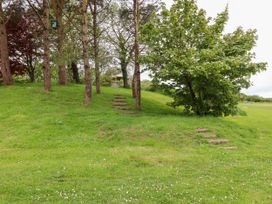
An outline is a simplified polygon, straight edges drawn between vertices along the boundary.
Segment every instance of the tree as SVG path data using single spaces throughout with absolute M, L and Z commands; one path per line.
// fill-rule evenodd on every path
M 134 40 L 135 38 L 134 47 L 134 61 L 135 65 L 134 72 L 133 83 L 135 83 L 135 89 L 136 108 L 137 110 L 141 110 L 141 82 L 140 73 L 141 75 L 140 69 L 139 54 L 140 56 L 139 43 L 139 33 L 140 19 L 139 0 L 134 0 L 133 14 L 134 18 Z
M 170 104 L 175 107 L 183 105 L 186 112 L 193 112 L 199 115 L 205 115 L 209 114 L 219 116 L 233 114 L 237 111 L 237 106 L 239 99 L 239 93 L 242 88 L 248 88 L 250 85 L 250 76 L 260 71 L 265 70 L 266 63 L 253 63 L 254 55 L 251 51 L 256 42 L 256 30 L 243 31 L 240 27 L 235 32 L 228 34 L 223 34 L 224 27 L 228 19 L 228 9 L 221 13 L 213 20 L 206 17 L 206 12 L 198 8 L 194 0 L 176 0 L 170 10 L 164 7 L 160 15 L 155 15 L 150 23 L 146 24 L 142 34 L 143 41 L 149 45 L 149 52 L 143 59 L 152 73 L 154 78 L 166 92 L 172 95 L 174 102 Z
M 100 43 L 101 37 L 104 31 L 101 26 L 104 22 L 106 18 L 103 11 L 107 10 L 109 3 L 108 1 L 112 1 L 110 0 L 90 0 L 89 3 L 89 7 L 91 11 L 92 17 L 92 43 L 93 53 L 95 72 L 96 94 L 100 94 L 101 92 L 101 75 L 99 54 L 100 48 Z
M 50 60 L 50 45 L 49 36 L 50 32 L 49 18 L 50 14 L 49 3 L 51 3 L 47 0 L 42 0 L 42 4 L 41 6 L 40 2 L 35 0 L 34 3 L 30 0 L 26 0 L 27 3 L 32 9 L 36 14 L 36 15 L 39 19 L 42 26 L 42 30 L 43 58 L 43 66 L 44 84 L 44 88 L 45 92 L 49 92 L 51 89 L 51 79 Z M 37 6 L 41 7 L 38 9 L 35 7 Z M 41 17 L 40 12 L 42 12 L 42 16 Z
M 114 48 L 115 54 L 121 69 L 123 80 L 123 85 L 124 89 L 129 87 L 128 76 L 128 66 L 131 62 L 133 58 L 134 45 L 133 36 L 133 17 L 126 3 L 122 2 L 121 6 L 117 3 L 112 4 L 110 10 L 110 17 L 109 19 L 110 29 L 108 29 L 108 36 L 110 44 L 112 44 Z
M 50 62 L 50 52 L 49 33 L 49 4 L 47 0 L 43 0 L 43 15 L 42 22 L 44 27 L 43 30 L 43 46 L 44 50 L 43 57 L 43 63 L 44 81 L 44 89 L 47 93 L 48 92 L 51 90 L 51 81 Z
M 85 105 L 90 105 L 92 98 L 92 83 L 90 69 L 89 57 L 88 46 L 88 40 L 89 42 L 88 35 L 88 0 L 82 0 L 82 38 L 83 52 L 84 70 L 85 89 Z
M 140 63 L 139 58 L 141 53 L 140 50 L 140 43 L 139 39 L 140 31 L 140 26 L 142 26 L 148 22 L 150 18 L 151 14 L 155 12 L 157 5 L 159 1 L 147 1 L 141 1 L 141 4 L 139 0 L 134 0 L 133 8 L 134 28 L 134 72 L 132 82 L 132 96 L 135 98 L 136 102 L 136 108 L 137 110 L 141 110 L 141 74 Z
M 65 40 L 63 44 L 63 50 L 62 57 L 68 66 L 69 67 L 67 77 L 67 79 L 70 75 L 72 80 L 76 83 L 80 83 L 80 75 L 78 66 L 78 62 L 82 59 L 82 31 L 81 24 L 82 20 L 81 15 L 80 3 L 79 4 L 72 0 L 65 2 L 65 6 L 63 12 L 63 17 L 64 15 L 63 22 L 64 20 L 63 25 L 65 33 Z
M 64 41 L 65 37 L 63 21 L 63 12 L 65 4 L 65 0 L 52 0 L 52 7 L 54 11 L 56 17 L 57 27 L 57 48 L 58 52 L 57 56 L 58 70 L 58 83 L 61 85 L 66 85 L 67 83 L 67 72 L 65 66 L 65 61 L 63 56 L 64 50 Z
M 74 82 L 76 83 L 80 83 L 80 81 L 78 69 L 77 65 L 75 61 L 72 61 L 70 65 L 72 72 L 72 77 Z
M 0 47 L 1 65 L 1 71 L 3 78 L 4 84 L 7 85 L 11 85 L 13 82 L 10 67 L 9 53 L 7 37 L 6 26 L 7 18 L 6 20 L 5 16 L 2 4 L 3 4 L 3 0 L 0 0 Z
M 11 63 L 11 70 L 13 74 L 15 69 L 14 65 L 20 65 L 26 70 L 24 70 L 29 77 L 30 81 L 33 82 L 35 81 L 35 61 L 38 61 L 41 55 L 41 41 L 38 39 L 41 37 L 42 31 L 39 20 L 36 15 L 33 15 L 33 11 L 18 4 L 19 5 L 13 5 L 8 9 L 10 9 L 9 13 L 11 13 L 10 17 L 6 25 L 8 38 L 9 55 Z
M 98 10 L 98 4 L 103 2 L 100 0 L 93 0 L 91 1 L 90 2 L 90 7 L 92 15 L 93 22 L 92 25 L 93 44 L 94 59 L 95 69 L 95 75 L 96 89 L 96 93 L 99 94 L 101 93 L 100 76 L 99 61 L 98 56 L 99 58 L 99 50 L 98 31 Z

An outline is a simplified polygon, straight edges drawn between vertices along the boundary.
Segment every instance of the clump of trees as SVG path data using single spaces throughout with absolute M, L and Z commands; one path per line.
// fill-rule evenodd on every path
M 12 74 L 16 73 L 27 74 L 32 83 L 40 77 L 38 67 L 42 67 L 42 78 L 44 82 L 44 90 L 50 93 L 53 73 L 56 73 L 57 84 L 65 86 L 70 80 L 79 83 L 83 80 L 85 85 L 84 103 L 89 106 L 92 102 L 92 85 L 96 86 L 96 94 L 100 94 L 103 80 L 110 82 L 110 75 L 121 71 L 123 78 L 123 85 L 126 89 L 131 86 L 137 110 L 141 110 L 141 74 L 143 67 L 151 72 L 153 84 L 152 89 L 157 86 L 159 90 L 172 96 L 173 100 L 172 107 L 184 106 L 186 111 L 202 115 L 225 116 L 237 112 L 240 89 L 250 87 L 250 76 L 265 69 L 266 63 L 253 63 L 254 54 L 251 50 L 255 46 L 257 38 L 256 30 L 245 31 L 240 27 L 234 33 L 224 34 L 224 28 L 228 18 L 228 8 L 213 19 L 207 17 L 205 11 L 198 8 L 195 0 L 176 0 L 169 11 L 159 0 L 133 0 L 129 1 L 119 0 L 50 0 L 0 0 L 0 64 L 2 78 L 5 85 L 13 84 Z M 129 79 L 130 73 L 132 74 L 130 84 Z
M 163 6 L 161 13 L 153 16 L 153 20 L 144 26 L 142 38 L 149 48 L 148 54 L 144 57 L 144 61 L 153 75 L 154 81 L 172 96 L 174 100 L 170 105 L 175 106 L 184 106 L 186 112 L 193 112 L 199 115 L 203 115 L 226 116 L 237 112 L 237 105 L 239 101 L 239 94 L 242 88 L 248 88 L 250 85 L 250 76 L 266 69 L 266 63 L 253 63 L 254 55 L 251 49 L 255 46 L 257 38 L 256 30 L 250 30 L 244 31 L 241 27 L 232 33 L 226 34 L 223 33 L 225 25 L 228 19 L 228 10 L 227 8 L 214 19 L 207 17 L 206 12 L 202 9 L 198 9 L 196 2 L 193 0 L 176 0 L 170 10 Z
M 272 98 L 266 98 L 256 95 L 251 95 L 241 94 L 240 96 L 240 100 L 243 102 L 249 102 L 264 103 L 272 103 Z
M 20 74 L 27 74 L 31 82 L 35 82 L 37 72 L 36 68 L 36 64 L 41 64 L 43 73 L 44 89 L 47 93 L 51 91 L 52 72 L 57 68 L 57 78 L 59 85 L 67 85 L 70 74 L 73 80 L 78 83 L 80 82 L 80 73 L 78 69 L 78 63 L 83 65 L 85 89 L 85 105 L 91 104 L 92 98 L 92 86 L 95 82 L 97 95 L 101 93 L 101 72 L 107 72 L 104 67 L 108 65 L 110 70 L 115 63 L 113 59 L 120 58 L 120 71 L 122 71 L 124 80 L 124 87 L 129 87 L 127 66 L 135 62 L 135 88 L 137 105 L 137 109 L 141 110 L 140 99 L 140 73 L 139 54 L 140 56 L 139 43 L 140 11 L 147 1 L 143 1 L 135 0 L 129 3 L 119 0 L 87 0 L 77 1 L 71 0 L 67 1 L 61 0 L 18 0 L 14 1 L 4 0 L 0 0 L 0 31 L 1 77 L 5 85 L 11 85 L 13 82 L 12 75 L 16 67 L 21 69 Z M 118 29 L 124 29 L 118 25 L 121 21 L 124 26 L 129 25 L 124 33 Z M 127 13 L 127 20 L 117 17 L 120 13 Z M 119 56 L 108 56 L 115 51 L 119 52 Z M 113 48 L 113 41 L 119 42 L 118 47 Z M 123 38 L 117 35 L 116 31 L 123 34 Z M 109 17 L 114 17 L 115 22 Z M 116 9 L 112 9 L 114 4 Z

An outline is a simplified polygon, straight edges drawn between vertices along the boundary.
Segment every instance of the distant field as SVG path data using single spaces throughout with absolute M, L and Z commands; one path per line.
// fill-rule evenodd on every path
M 128 97 L 127 102 L 133 107 L 134 102 L 130 95 L 130 90 L 125 89 L 103 88 L 103 94 L 95 97 L 92 106 L 87 108 L 82 105 L 84 87 L 80 85 L 71 85 L 67 87 L 54 86 L 52 92 L 48 94 L 44 93 L 41 85 L 31 85 L 26 84 L 9 87 L 0 86 L 0 203 L 117 203 L 240 203 L 272 203 L 272 104 L 241 104 L 240 108 L 247 113 L 247 116 L 238 116 L 225 118 L 186 116 L 182 114 L 181 110 L 176 110 L 164 105 L 172 99 L 159 94 L 147 92 L 143 92 L 143 112 L 135 116 L 122 113 L 112 107 L 113 94 L 119 93 Z M 204 139 L 203 135 L 195 132 L 196 128 L 207 128 L 212 134 L 216 134 L 218 138 L 228 139 L 230 143 L 223 145 L 211 145 Z M 227 150 L 223 147 L 236 147 Z

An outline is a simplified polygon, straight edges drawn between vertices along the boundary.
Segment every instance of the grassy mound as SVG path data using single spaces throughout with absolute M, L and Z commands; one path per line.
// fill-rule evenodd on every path
M 130 90 L 109 88 L 103 88 L 103 93 L 98 96 L 94 95 L 93 105 L 89 107 L 83 107 L 83 93 L 84 87 L 80 85 L 71 85 L 67 87 L 55 86 L 50 94 L 43 93 L 41 85 L 30 85 L 26 84 L 9 87 L 0 87 L 0 203 L 128 203 L 269 203 L 272 199 L 271 167 L 272 163 L 272 131 L 271 124 L 272 104 L 241 104 L 241 109 L 247 112 L 247 116 L 241 116 L 222 118 L 207 117 L 201 118 L 184 116 L 180 110 L 176 110 L 164 105 L 172 99 L 159 94 L 147 92 L 143 92 L 143 111 L 135 116 L 122 113 L 112 107 L 113 94 L 121 94 L 127 96 L 127 101 L 133 109 L 134 100 L 130 96 Z M 196 128 L 206 128 L 219 138 L 230 140 L 229 144 L 219 145 L 212 145 L 207 142 L 200 133 L 196 133 Z M 231 146 L 236 148 L 223 148 Z

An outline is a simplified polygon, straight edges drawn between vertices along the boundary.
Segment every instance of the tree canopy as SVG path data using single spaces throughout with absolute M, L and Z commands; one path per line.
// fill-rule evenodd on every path
M 237 106 L 241 89 L 250 87 L 250 77 L 258 72 L 266 69 L 266 63 L 255 63 L 252 49 L 255 45 L 257 39 L 256 30 L 249 30 L 245 31 L 240 27 L 232 33 L 224 34 L 224 29 L 228 19 L 228 7 L 214 19 L 207 17 L 206 13 L 203 9 L 199 9 L 194 0 L 175 0 L 173 5 L 170 10 L 164 6 L 160 14 L 154 15 L 151 21 L 142 28 L 142 41 L 148 45 L 149 49 L 148 53 L 143 58 L 143 62 L 145 62 L 151 72 L 155 82 L 173 97 L 173 101 L 170 105 L 175 107 L 183 105 L 186 112 L 193 112 L 199 115 L 205 115 L 226 116 L 237 112 Z

